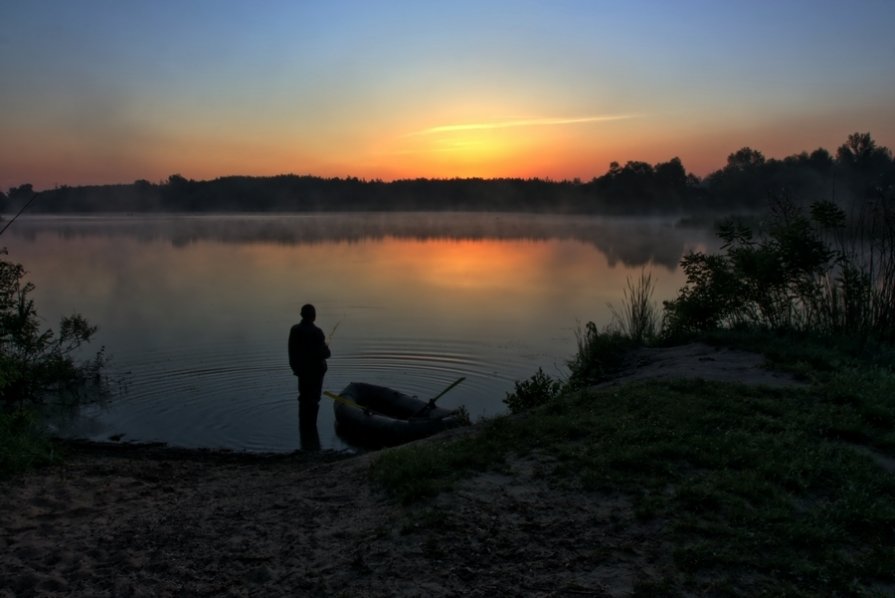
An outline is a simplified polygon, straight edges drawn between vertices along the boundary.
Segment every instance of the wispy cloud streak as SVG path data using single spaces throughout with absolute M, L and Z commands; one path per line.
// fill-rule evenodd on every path
M 452 124 L 433 127 L 411 133 L 412 136 L 418 136 L 465 131 L 541 126 L 557 126 L 577 124 L 616 121 L 636 118 L 640 115 L 632 114 L 623 114 L 619 115 L 606 115 L 566 118 L 535 118 L 477 123 Z

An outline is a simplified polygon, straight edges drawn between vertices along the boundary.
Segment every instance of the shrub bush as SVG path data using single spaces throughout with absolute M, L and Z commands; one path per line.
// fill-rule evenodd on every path
M 853 229 L 848 231 L 849 217 L 839 206 L 830 201 L 814 202 L 808 214 L 788 198 L 778 198 L 773 204 L 767 231 L 759 237 L 751 226 L 730 219 L 719 225 L 718 236 L 723 242 L 721 254 L 690 253 L 680 263 L 688 281 L 675 300 L 665 302 L 664 335 L 673 337 L 721 329 L 752 327 L 778 331 L 794 330 L 865 337 L 895 338 L 895 219 L 888 217 L 884 201 L 871 209 L 882 211 L 884 218 L 852 219 Z
M 516 382 L 514 392 L 507 394 L 503 402 L 507 405 L 512 413 L 519 413 L 547 403 L 558 398 L 562 390 L 562 382 L 553 379 L 539 368 L 537 372 L 527 380 Z
M 41 330 L 39 318 L 33 301 L 29 296 L 35 287 L 32 283 L 24 281 L 25 271 L 22 265 L 0 259 L 0 405 L 8 406 L 39 402 L 48 392 L 74 389 L 85 381 L 98 379 L 104 360 L 103 350 L 99 351 L 93 359 L 77 364 L 74 355 L 82 345 L 90 341 L 97 329 L 78 313 L 61 319 L 58 333 L 51 330 Z M 7 255 L 4 248 L 0 255 Z

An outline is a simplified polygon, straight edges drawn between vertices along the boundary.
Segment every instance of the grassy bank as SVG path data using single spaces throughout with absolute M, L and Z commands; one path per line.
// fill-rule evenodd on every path
M 697 381 L 640 383 L 608 389 L 568 393 L 521 416 L 497 419 L 486 424 L 481 434 L 445 445 L 416 446 L 382 455 L 372 469 L 372 477 L 402 502 L 423 504 L 436 493 L 448 491 L 457 480 L 481 470 L 502 468 L 515 459 L 536 456 L 541 463 L 540 473 L 551 486 L 580 491 L 583 501 L 599 501 L 602 496 L 624 494 L 633 506 L 630 525 L 649 523 L 657 530 L 645 551 L 671 550 L 671 562 L 652 579 L 644 578 L 642 589 L 661 588 L 674 592 L 707 591 L 809 595 L 815 593 L 870 593 L 895 581 L 895 375 L 886 368 L 854 365 L 836 373 L 820 372 L 816 383 L 804 389 L 773 389 Z
M 764 236 L 742 224 L 726 223 L 718 232 L 724 243 L 720 255 L 690 254 L 681 261 L 688 281 L 676 299 L 665 302 L 661 320 L 652 299 L 652 279 L 645 275 L 628 287 L 616 328 L 599 333 L 591 323 L 581 332 L 569 379 L 562 385 L 540 372 L 518 384 L 505 403 L 515 415 L 487 422 L 478 434 L 447 443 L 410 447 L 380 456 L 371 469 L 373 479 L 405 504 L 450 506 L 452 489 L 482 471 L 518 472 L 522 462 L 555 497 L 576 493 L 573 504 L 592 513 L 585 527 L 569 523 L 566 539 L 592 538 L 582 549 L 598 555 L 583 571 L 612 565 L 634 572 L 633 591 L 640 595 L 892 595 L 895 590 L 895 365 L 892 291 L 895 287 L 895 221 L 886 218 L 883 232 L 871 228 L 845 237 L 846 213 L 828 202 L 812 204 L 810 215 L 791 202 L 781 201 L 771 215 L 771 225 Z M 773 388 L 690 380 L 643 382 L 600 388 L 594 384 L 610 378 L 622 364 L 624 352 L 641 343 L 669 344 L 695 339 L 757 351 L 775 368 L 790 372 L 806 383 L 804 387 Z M 520 539 L 530 543 L 557 541 L 535 529 Z M 603 502 L 628 505 L 607 522 Z M 430 518 L 433 538 L 451 512 Z
M 372 571 L 363 559 L 408 552 L 460 579 L 476 577 L 483 560 L 504 560 L 509 566 L 488 569 L 510 574 L 488 578 L 487 584 L 510 583 L 540 559 L 546 583 L 554 584 L 554 571 L 571 570 L 563 585 L 534 587 L 543 594 L 602 595 L 598 578 L 586 575 L 609 562 L 627 565 L 636 595 L 893 595 L 895 587 L 895 352 L 883 320 L 867 320 L 847 336 L 835 310 L 838 293 L 813 303 L 821 277 L 785 278 L 769 302 L 762 276 L 752 276 L 749 287 L 713 283 L 739 281 L 743 264 L 754 265 L 752 259 L 787 255 L 779 246 L 763 247 L 759 256 L 748 243 L 722 264 L 704 257 L 711 277 L 695 276 L 686 293 L 670 305 L 675 329 L 665 335 L 652 314 L 649 276 L 629 288 L 621 332 L 598 332 L 591 323 L 581 331 L 570 378 L 560 383 L 541 371 L 518 385 L 506 403 L 514 414 L 480 424 L 475 434 L 400 448 L 376 455 L 370 468 L 373 481 L 405 506 L 407 521 L 394 521 L 392 509 L 385 525 L 357 543 L 354 568 Z M 772 388 L 694 380 L 634 383 L 600 388 L 594 384 L 613 377 L 625 353 L 640 342 L 668 343 L 683 337 L 761 351 L 774 367 L 797 375 L 805 387 Z M 0 472 L 21 470 L 54 457 L 28 416 L 0 416 Z M 462 509 L 464 485 L 482 472 L 504 473 Z M 512 475 L 538 485 L 527 504 L 501 491 L 518 481 Z M 331 495 L 340 511 L 354 487 Z M 405 531 L 427 537 L 416 546 L 404 537 Z M 743 305 L 759 316 L 754 321 L 742 321 Z M 293 487 L 277 483 L 289 492 L 281 504 L 294 504 Z M 546 510 L 558 525 L 538 518 Z M 525 592 L 509 584 L 504 594 Z M 783 300 L 795 296 L 797 310 Z M 511 524 L 517 533 L 500 535 Z M 448 531 L 453 541 L 440 544 Z M 618 508 L 600 509 L 608 501 Z

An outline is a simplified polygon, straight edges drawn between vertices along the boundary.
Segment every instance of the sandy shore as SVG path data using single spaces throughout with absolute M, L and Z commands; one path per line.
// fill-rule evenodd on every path
M 457 490 L 426 505 L 406 508 L 391 501 L 368 482 L 370 454 L 346 458 L 326 453 L 260 456 L 142 447 L 73 444 L 64 463 L 0 483 L 0 597 L 21 596 L 613 596 L 629 594 L 638 580 L 653 577 L 668 562 L 667 550 L 648 540 L 656 530 L 638 521 L 624 497 L 583 495 L 548 486 L 539 475 L 538 457 L 510 464 L 509 472 L 483 474 L 463 482 Z M 622 379 L 689 376 L 766 384 L 793 384 L 791 379 L 762 370 L 760 356 L 697 345 L 655 350 L 638 355 Z
M 228 457 L 217 455 L 168 454 L 163 450 L 77 448 L 64 465 L 23 477 L 3 486 L 0 555 L 0 596 L 491 596 L 544 595 L 599 595 L 625 593 L 637 573 L 628 556 L 614 563 L 604 560 L 594 569 L 594 549 L 603 554 L 614 544 L 627 551 L 636 551 L 636 537 L 629 528 L 613 539 L 611 520 L 626 519 L 627 505 L 617 497 L 583 504 L 580 497 L 552 490 L 533 478 L 534 463 L 516 463 L 514 475 L 484 475 L 466 482 L 457 492 L 426 507 L 402 508 L 372 489 L 367 481 L 368 455 L 330 463 L 301 458 Z

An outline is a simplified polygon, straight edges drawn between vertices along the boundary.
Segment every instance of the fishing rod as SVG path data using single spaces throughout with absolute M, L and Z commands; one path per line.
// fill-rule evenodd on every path
M 334 335 L 336 331 L 342 322 L 342 319 L 335 324 L 335 325 L 327 337 L 326 337 L 328 342 L 331 342 Z
M 37 197 L 42 192 L 35 192 L 31 197 L 22 207 L 18 212 L 0 231 L 0 237 L 12 224 L 30 205 Z

